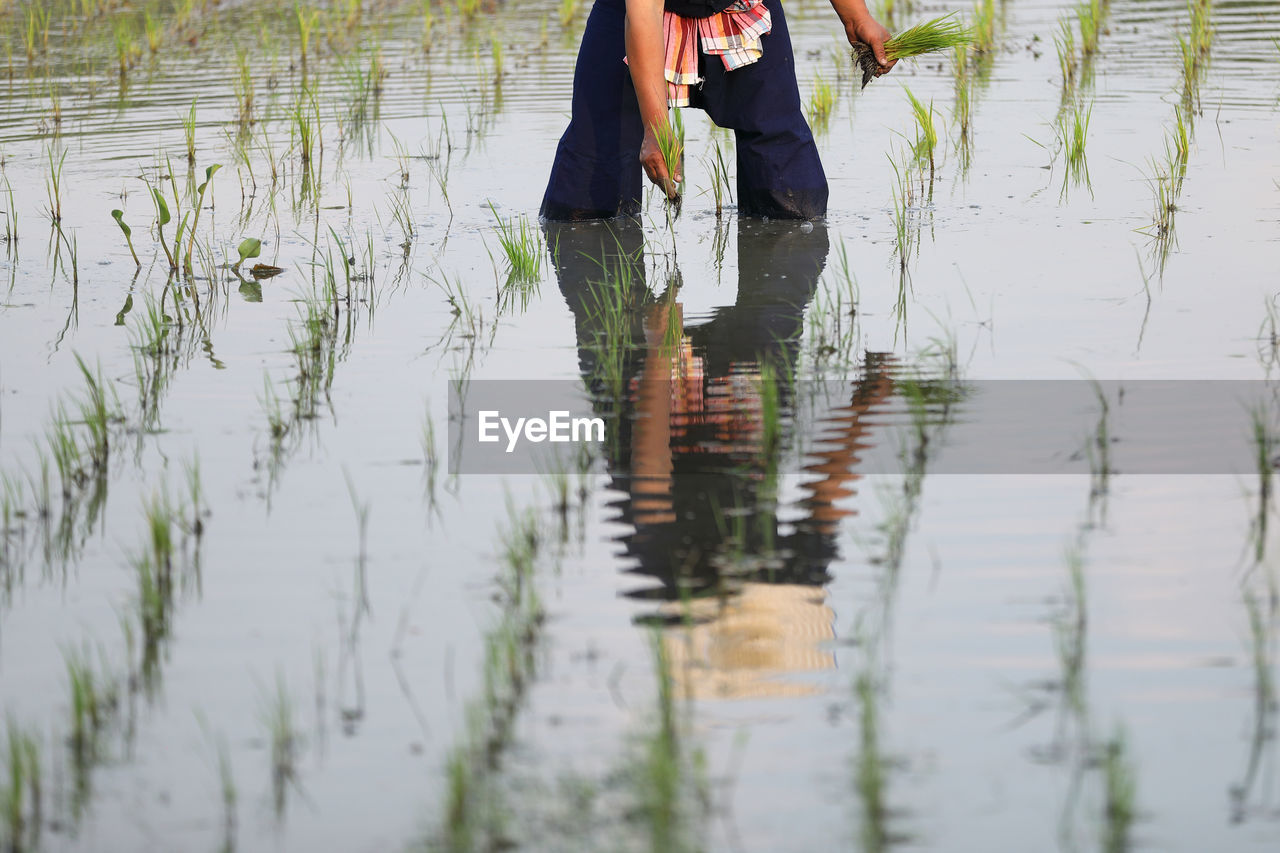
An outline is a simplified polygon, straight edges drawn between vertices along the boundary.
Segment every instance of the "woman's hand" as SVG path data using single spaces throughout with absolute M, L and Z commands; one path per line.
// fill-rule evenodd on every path
M 657 132 L 670 131 L 668 120 L 667 86 L 664 70 L 663 0 L 626 0 L 625 39 L 627 58 L 645 131 L 639 157 L 646 175 L 673 201 L 678 195 L 678 183 L 681 179 L 681 166 L 677 165 L 675 175 L 669 174 L 657 142 Z
M 679 194 L 679 185 L 682 181 L 682 163 L 677 163 L 675 176 L 669 173 L 652 125 L 647 124 L 640 152 L 640 160 L 647 177 L 671 200 L 675 200 Z
M 849 43 L 861 42 L 869 46 L 879 67 L 876 72 L 877 77 L 889 72 L 898 60 L 889 60 L 885 53 L 884 43 L 891 37 L 891 33 L 874 18 L 867 9 L 864 0 L 831 0 L 833 7 L 843 23 Z
M 886 57 L 884 43 L 891 37 L 891 33 L 868 13 L 865 17 L 861 17 L 846 25 L 846 34 L 851 44 L 856 41 L 864 43 L 871 47 L 874 56 L 879 66 L 875 76 L 879 77 L 889 72 L 897 60 L 890 60 Z

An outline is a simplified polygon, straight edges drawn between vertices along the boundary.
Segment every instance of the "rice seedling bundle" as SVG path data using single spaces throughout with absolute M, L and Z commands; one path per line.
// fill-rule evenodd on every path
M 917 25 L 894 36 L 885 42 L 885 55 L 890 60 L 902 59 L 940 51 L 949 51 L 973 42 L 973 32 L 955 19 L 955 12 Z M 871 47 L 865 43 L 855 42 L 852 46 L 852 58 L 855 65 L 861 68 L 863 89 L 871 81 L 879 67 Z

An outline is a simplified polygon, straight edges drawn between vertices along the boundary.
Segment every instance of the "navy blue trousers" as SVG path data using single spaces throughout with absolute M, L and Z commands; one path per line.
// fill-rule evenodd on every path
M 772 17 L 772 32 L 762 38 L 763 56 L 757 63 L 727 72 L 719 57 L 700 54 L 700 69 L 705 79 L 702 89 L 691 89 L 691 106 L 702 108 L 717 125 L 735 130 L 737 143 L 737 196 L 739 216 L 799 219 L 818 219 L 826 214 L 828 188 L 814 140 L 803 115 L 787 24 L 779 0 L 763 0 Z M 575 69 L 571 122 L 560 140 L 541 208 L 541 216 L 552 221 L 600 219 L 639 214 L 643 177 L 639 159 L 643 128 L 636 96 L 625 57 L 625 0 L 596 0 L 587 22 Z

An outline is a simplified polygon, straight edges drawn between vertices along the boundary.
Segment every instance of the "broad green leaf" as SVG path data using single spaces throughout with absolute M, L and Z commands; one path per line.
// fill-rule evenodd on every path
M 156 205 L 159 221 L 159 225 L 162 227 L 171 221 L 171 215 L 168 206 L 159 190 L 152 188 L 151 190 Z
M 123 211 L 118 209 L 113 209 L 110 214 L 115 220 L 127 239 L 131 237 L 131 228 L 123 221 Z
M 237 250 L 242 264 L 246 259 L 259 257 L 261 249 L 261 241 L 256 238 L 248 238 L 241 242 Z

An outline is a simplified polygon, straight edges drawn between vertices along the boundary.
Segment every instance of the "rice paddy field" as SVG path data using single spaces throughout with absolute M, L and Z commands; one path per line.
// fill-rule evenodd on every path
M 1273 471 L 1280 448 L 1280 278 L 1280 3 L 1270 0 L 894 1 L 873 11 L 894 31 L 951 13 L 975 34 L 971 48 L 908 59 L 864 88 L 835 14 L 820 0 L 784 0 L 802 93 L 832 189 L 825 223 L 776 223 L 737 218 L 733 135 L 684 109 L 685 186 L 678 213 L 650 188 L 640 223 L 541 225 L 536 213 L 567 110 L 586 1 L 0 0 L 0 849 L 26 851 L 525 850 L 1275 850 L 1280 843 L 1276 670 L 1280 602 Z M 467 397 L 566 400 L 605 421 L 608 439 L 571 456 L 490 469 L 461 454 Z M 1178 451 L 1209 431 L 1223 458 Z

